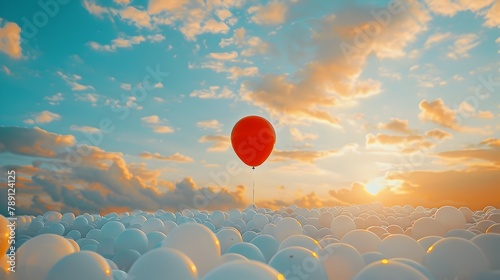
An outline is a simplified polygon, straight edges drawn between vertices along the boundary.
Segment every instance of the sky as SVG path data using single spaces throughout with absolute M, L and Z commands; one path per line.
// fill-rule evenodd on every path
M 500 206 L 500 1 L 485 0 L 365 1 L 276 0 L 266 1 L 238 0 L 106 0 L 43 0 L 39 1 L 0 1 L 0 161 L 2 198 L 6 191 L 6 170 L 15 169 L 17 173 L 17 210 L 19 214 L 39 214 L 50 210 L 95 213 L 165 209 L 176 211 L 186 208 L 219 209 L 243 208 L 252 202 L 252 186 L 255 185 L 255 201 L 258 206 L 276 208 L 294 204 L 308 208 L 380 202 L 385 205 L 464 206 L 479 210 L 488 205 Z M 276 132 L 276 143 L 273 152 L 265 163 L 253 170 L 241 162 L 231 147 L 230 135 L 235 122 L 248 115 L 259 115 L 269 120 Z M 3 215 L 7 201 L 1 201 Z

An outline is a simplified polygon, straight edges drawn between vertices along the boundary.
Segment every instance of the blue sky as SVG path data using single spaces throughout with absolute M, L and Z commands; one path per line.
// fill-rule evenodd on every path
M 276 127 L 277 141 L 274 153 L 254 174 L 259 202 L 270 207 L 294 203 L 310 207 L 380 200 L 391 204 L 400 194 L 404 202 L 437 205 L 447 200 L 457 205 L 481 206 L 480 198 L 469 200 L 466 190 L 455 197 L 446 197 L 450 187 L 433 187 L 434 175 L 451 187 L 463 176 L 491 191 L 498 176 L 500 136 L 499 105 L 500 1 L 476 1 L 339 1 L 335 2 L 294 0 L 254 1 L 235 0 L 179 1 L 48 1 L 49 15 L 39 3 L 0 2 L 0 78 L 2 110 L 0 117 L 0 155 L 3 168 L 18 167 L 26 191 L 20 195 L 22 208 L 29 208 L 104 211 L 139 207 L 143 205 L 112 187 L 111 180 L 130 183 L 139 193 L 149 191 L 165 198 L 179 191 L 187 184 L 193 190 L 207 189 L 228 194 L 213 205 L 239 208 L 250 202 L 252 171 L 242 164 L 231 149 L 228 137 L 234 124 L 245 115 L 262 115 Z M 221 185 L 214 176 L 226 172 L 226 164 L 236 161 L 242 170 Z M 84 161 L 76 167 L 67 165 L 65 153 L 81 154 Z M 107 175 L 97 179 L 81 175 L 90 168 Z M 92 202 L 88 190 L 95 190 L 107 208 Z M 71 205 L 75 196 L 89 202 L 88 207 Z M 339 192 L 352 192 L 353 201 L 340 197 Z M 112 125 L 112 131 L 104 131 L 100 125 L 103 121 Z M 434 199 L 428 198 L 431 189 L 438 193 Z M 159 202 L 153 206 L 177 207 Z M 65 190 L 72 190 L 73 196 L 64 196 Z M 449 175 L 454 169 L 463 173 Z M 155 78 L 151 72 L 161 73 Z

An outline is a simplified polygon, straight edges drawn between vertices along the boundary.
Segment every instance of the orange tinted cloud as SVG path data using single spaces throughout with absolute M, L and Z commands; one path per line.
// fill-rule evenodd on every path
M 201 137 L 198 141 L 198 142 L 203 143 L 213 143 L 213 145 L 206 150 L 209 152 L 217 152 L 226 151 L 230 146 L 230 140 L 229 136 L 225 135 L 206 135 Z
M 402 133 L 409 133 L 410 131 L 408 125 L 408 120 L 404 120 L 396 118 L 391 118 L 391 121 L 388 123 L 379 123 L 377 127 L 380 129 L 384 129 Z
M 273 115 L 297 121 L 307 119 L 311 121 L 325 122 L 334 126 L 340 126 L 339 119 L 331 114 L 328 107 L 333 107 L 346 102 L 380 93 L 383 89 L 380 81 L 368 79 L 364 80 L 360 78 L 365 66 L 367 59 L 370 55 L 375 55 L 380 58 L 391 58 L 404 56 L 406 47 L 416 39 L 416 35 L 426 29 L 426 25 L 430 18 L 428 12 L 419 5 L 414 3 L 405 10 L 393 17 L 389 25 L 378 29 L 376 36 L 369 37 L 364 44 L 355 44 L 356 40 L 361 36 L 372 33 L 369 29 L 373 18 L 367 9 L 366 13 L 367 17 L 354 17 L 348 12 L 333 16 L 323 18 L 319 23 L 313 34 L 310 44 L 316 47 L 316 52 L 311 60 L 295 73 L 287 75 L 264 74 L 260 81 L 245 83 L 241 90 L 243 99 L 267 110 Z M 302 55 L 291 50 L 290 57 Z M 303 40 L 302 32 L 296 33 Z
M 275 0 L 270 2 L 264 6 L 254 6 L 248 9 L 249 14 L 254 14 L 251 19 L 255 23 L 263 25 L 275 25 L 283 23 L 285 21 L 288 10 L 288 8 L 285 3 Z
M 0 18 L 0 51 L 8 55 L 13 58 L 17 59 L 22 57 L 21 38 L 21 29 L 16 23 L 12 22 L 6 22 L 4 25 Z
M 0 127 L 0 153 L 4 152 L 8 152 L 16 154 L 43 157 L 54 157 L 62 150 L 68 147 L 75 146 L 76 141 L 73 135 L 62 135 L 48 132 L 37 127 L 32 129 L 13 127 Z
M 423 136 L 417 135 L 410 135 L 406 136 L 394 135 L 380 134 L 380 133 L 376 135 L 370 134 L 369 133 L 366 137 L 366 144 L 369 145 L 377 144 L 388 145 L 392 145 L 405 144 L 424 140 Z
M 319 151 L 312 151 L 296 150 L 286 151 L 274 149 L 272 155 L 272 161 L 283 161 L 288 159 L 313 164 L 315 160 L 329 156 L 339 152 L 335 150 Z
M 427 131 L 425 134 L 426 136 L 438 139 L 442 139 L 453 138 L 453 135 L 445 131 L 438 129 L 432 129 L 434 130 Z
M 191 157 L 177 153 L 167 156 L 161 155 L 158 153 L 143 152 L 138 155 L 142 158 L 149 159 L 153 159 L 169 161 L 185 163 L 195 162 L 194 161 Z

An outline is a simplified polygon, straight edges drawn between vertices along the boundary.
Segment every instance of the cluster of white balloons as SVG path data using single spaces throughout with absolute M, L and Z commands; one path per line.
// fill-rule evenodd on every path
M 112 213 L 104 216 L 85 214 L 77 216 L 50 211 L 41 216 L 18 216 L 16 243 L 16 273 L 7 271 L 7 220 L 0 215 L 0 252 L 3 256 L 0 279 L 27 280 L 37 279 L 44 280 L 156 280 L 164 279 L 187 280 L 272 280 L 393 279 L 441 280 L 462 279 L 500 279 L 500 209 L 489 206 L 480 211 L 473 211 L 465 207 L 457 208 L 449 206 L 429 209 L 423 207 L 401 206 L 385 207 L 378 203 L 366 205 L 346 206 L 316 209 L 309 209 L 292 206 L 275 211 L 251 205 L 244 210 L 214 211 L 185 210 L 175 213 L 159 210 L 153 213 L 137 210 L 120 214 Z

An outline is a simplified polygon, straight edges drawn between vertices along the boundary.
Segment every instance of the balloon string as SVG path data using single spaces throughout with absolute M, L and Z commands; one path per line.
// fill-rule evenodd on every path
M 254 210 L 256 208 L 255 205 L 255 167 L 252 167 L 252 194 L 253 192 L 252 197 L 252 202 Z

